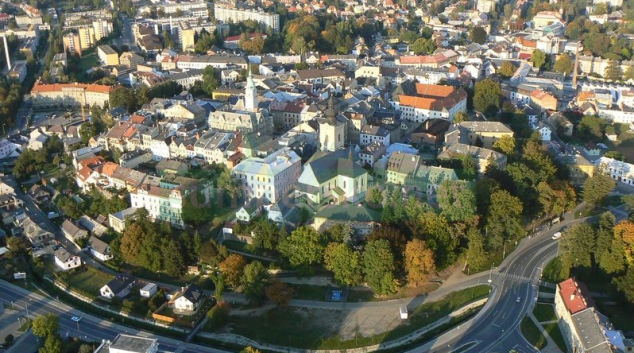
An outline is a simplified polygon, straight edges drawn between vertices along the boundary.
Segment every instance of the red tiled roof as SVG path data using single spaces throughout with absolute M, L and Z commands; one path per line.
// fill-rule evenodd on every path
M 574 314 L 587 308 L 593 306 L 592 302 L 587 290 L 583 284 L 576 282 L 574 278 L 570 278 L 558 284 L 559 290 L 559 294 L 563 302 L 570 314 Z
M 65 84 L 42 84 L 38 81 L 34 86 L 31 92 L 33 94 L 44 92 L 57 92 L 62 91 L 69 88 L 81 88 L 88 92 L 109 93 L 112 91 L 112 86 L 101 85 L 93 84 L 81 84 L 77 83 Z

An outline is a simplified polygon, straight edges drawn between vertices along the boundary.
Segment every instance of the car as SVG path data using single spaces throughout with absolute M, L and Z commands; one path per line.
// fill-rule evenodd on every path
M 70 319 L 75 322 L 80 322 L 82 318 L 83 317 L 78 316 L 74 316 Z
M 517 297 L 516 302 L 519 303 L 521 302 L 521 298 L 519 297 Z
M 561 237 L 562 233 L 560 232 L 556 232 L 551 238 L 551 239 L 556 240 L 557 240 Z

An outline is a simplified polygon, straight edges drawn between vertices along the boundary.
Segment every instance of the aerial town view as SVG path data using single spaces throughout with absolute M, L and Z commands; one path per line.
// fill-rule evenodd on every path
M 634 353 L 634 0 L 0 0 L 0 292 L 0 353 L 426 353 Z

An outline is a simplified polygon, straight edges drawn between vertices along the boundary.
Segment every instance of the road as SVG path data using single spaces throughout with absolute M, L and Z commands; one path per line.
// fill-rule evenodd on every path
M 157 336 L 141 330 L 117 324 L 83 313 L 55 300 L 33 293 L 4 281 L 0 281 L 1 302 L 5 305 L 21 312 L 26 315 L 28 310 L 28 315 L 32 318 L 36 316 L 51 313 L 59 317 L 61 329 L 59 333 L 62 337 L 79 336 L 95 341 L 112 340 L 120 333 L 127 333 L 136 336 L 159 339 L 159 352 L 208 353 L 225 353 L 226 351 L 183 342 L 178 340 Z M 74 316 L 81 316 L 82 320 L 78 324 L 70 319 Z
M 520 353 L 539 352 L 526 341 L 520 332 L 519 325 L 522 319 L 528 311 L 532 309 L 537 300 L 538 292 L 538 285 L 542 270 L 549 261 L 556 256 L 558 248 L 558 242 L 551 239 L 551 235 L 567 226 L 584 222 L 590 219 L 572 220 L 573 216 L 569 214 L 566 221 L 556 226 L 529 239 L 525 238 L 518 247 L 498 268 L 490 271 L 492 295 L 483 309 L 470 321 L 442 335 L 435 340 L 409 351 L 408 353 L 427 351 L 437 353 L 450 353 L 462 347 L 464 352 L 506 353 L 513 349 Z M 626 217 L 623 212 L 615 212 L 618 221 Z

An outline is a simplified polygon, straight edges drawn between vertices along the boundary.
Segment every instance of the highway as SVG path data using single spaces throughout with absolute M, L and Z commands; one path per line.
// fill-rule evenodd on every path
M 225 353 L 226 351 L 184 342 L 178 340 L 157 336 L 147 332 L 118 324 L 83 313 L 55 300 L 33 293 L 4 281 L 0 281 L 1 302 L 6 306 L 19 310 L 33 318 L 48 313 L 52 313 L 59 317 L 61 326 L 60 333 L 62 337 L 79 336 L 95 341 L 112 340 L 120 333 L 126 333 L 139 336 L 159 339 L 159 352 L 197 353 Z M 74 316 L 81 316 L 82 320 L 78 324 L 70 319 Z

